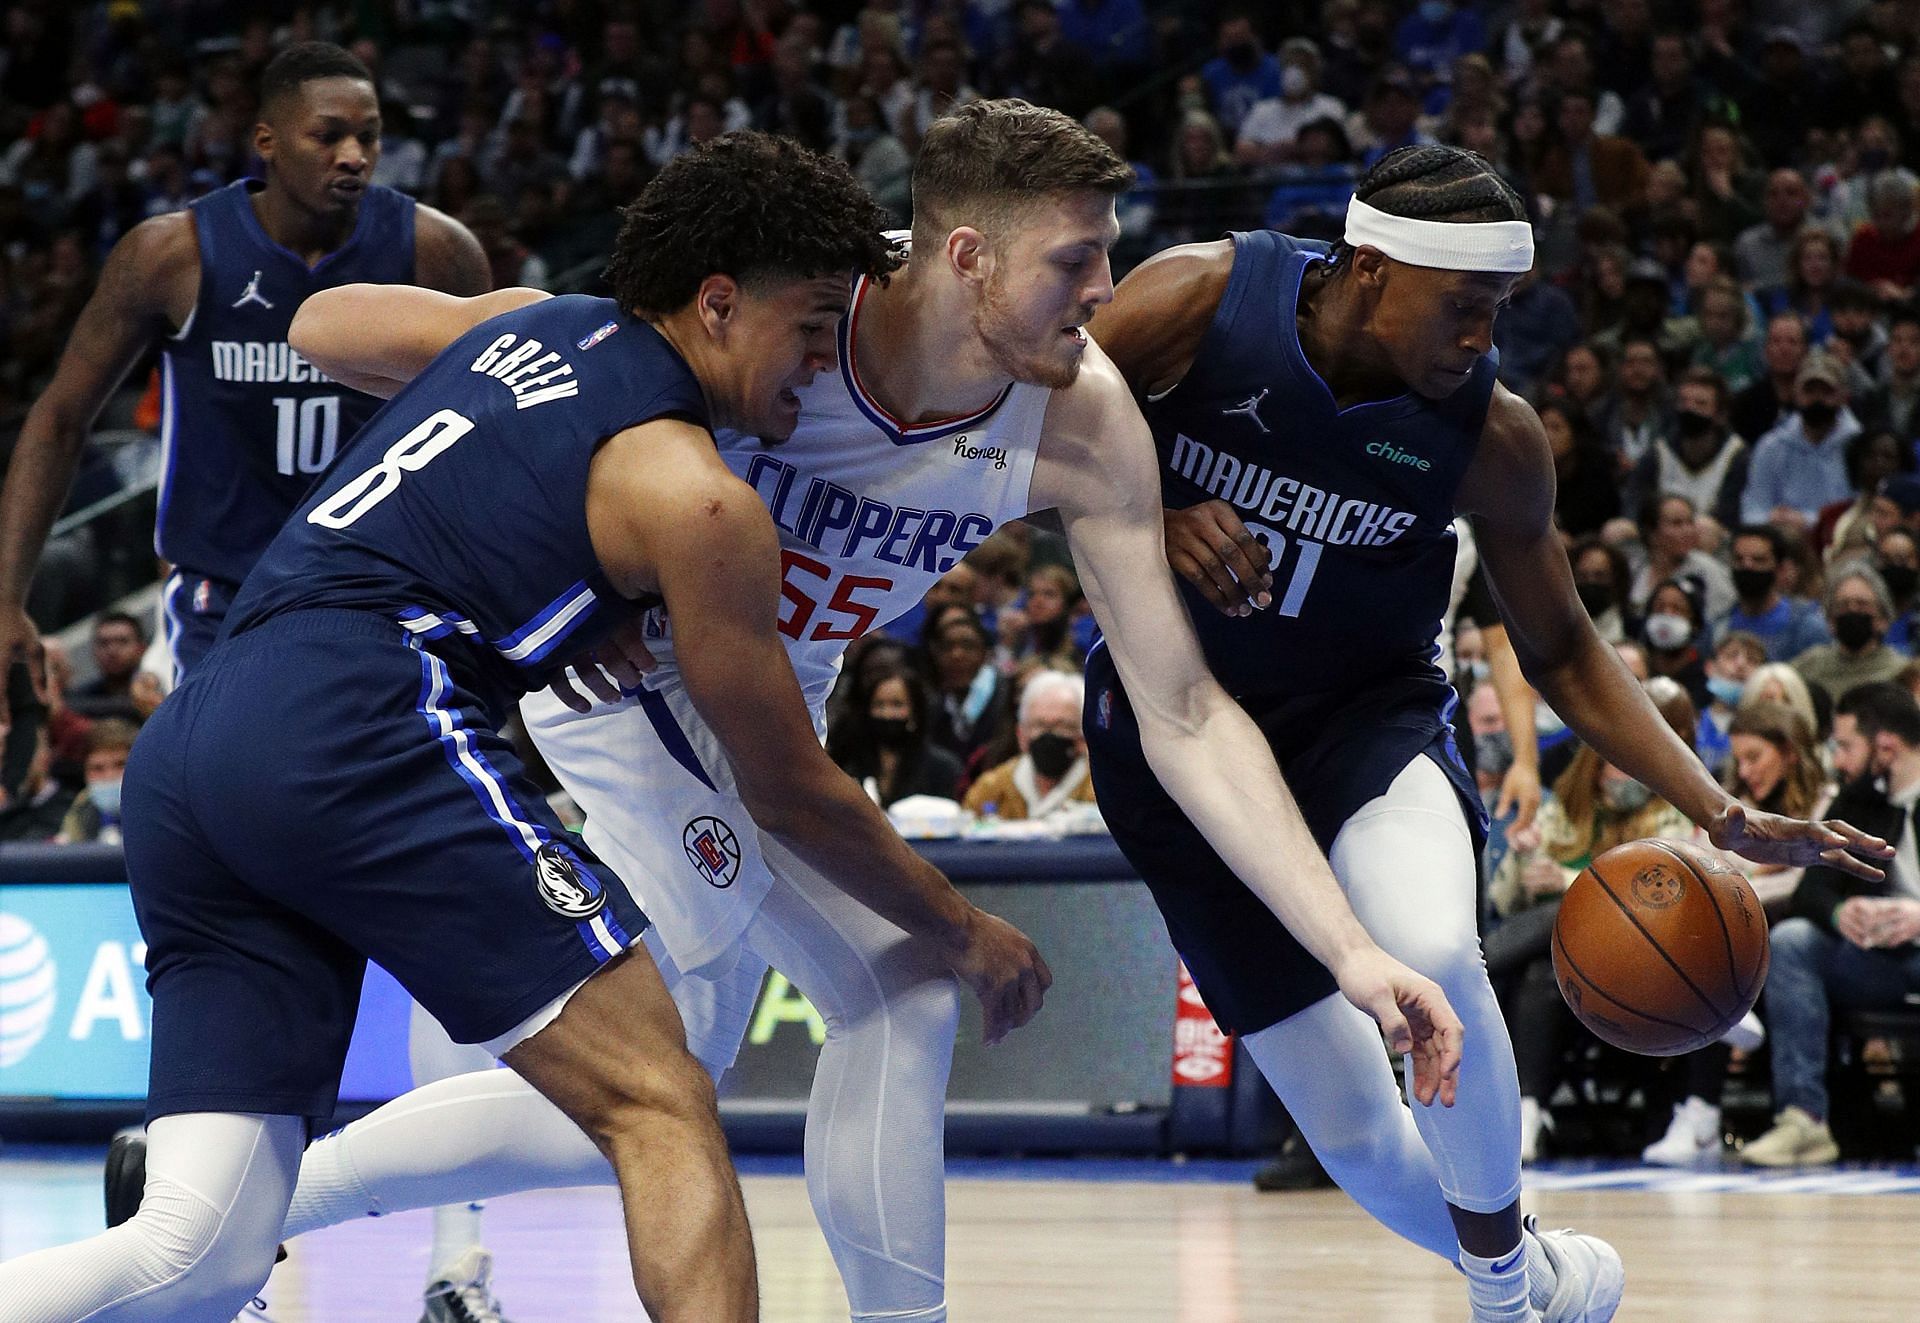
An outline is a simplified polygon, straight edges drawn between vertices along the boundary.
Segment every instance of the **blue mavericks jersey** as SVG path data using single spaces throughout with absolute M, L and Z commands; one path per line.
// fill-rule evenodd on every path
M 1496 364 L 1483 356 L 1464 385 L 1443 402 L 1412 394 L 1342 409 L 1300 349 L 1296 321 L 1302 277 L 1309 264 L 1326 258 L 1327 246 L 1264 231 L 1234 234 L 1234 265 L 1221 305 L 1186 377 L 1164 396 L 1143 406 L 1158 447 L 1165 503 L 1176 509 L 1218 497 L 1229 502 L 1272 552 L 1273 606 L 1244 618 L 1227 618 L 1182 581 L 1181 586 L 1211 668 L 1228 691 L 1245 700 L 1287 700 L 1301 712 L 1325 714 L 1361 692 L 1387 686 L 1438 715 L 1450 693 L 1434 659 L 1454 574 L 1454 493 L 1476 447 L 1493 389 Z
M 701 387 L 685 362 L 653 328 L 604 299 L 570 296 L 539 302 L 484 322 L 445 350 L 357 435 L 270 545 L 231 609 L 227 630 L 234 636 L 284 612 L 319 607 L 360 609 L 392 617 L 425 642 L 491 704 L 502 704 L 545 682 L 546 672 L 576 651 L 595 644 L 632 612 L 600 570 L 589 536 L 585 503 L 589 466 L 601 442 L 622 430 L 669 415 L 709 426 Z
M 156 551 L 190 575 L 240 582 L 336 452 L 377 410 L 381 401 L 341 386 L 312 367 L 285 343 L 298 305 L 318 290 L 351 283 L 413 283 L 415 201 L 388 188 L 370 187 L 361 200 L 356 226 L 345 244 L 313 267 L 266 236 L 249 199 L 258 181 L 243 180 L 192 203 L 202 271 L 195 309 L 181 332 L 163 343 L 162 467 Z

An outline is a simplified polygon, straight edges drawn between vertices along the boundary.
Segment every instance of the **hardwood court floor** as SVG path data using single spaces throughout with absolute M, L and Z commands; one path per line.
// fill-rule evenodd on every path
M 954 1323 L 1075 1320 L 1123 1323 L 1463 1322 L 1465 1293 L 1453 1271 L 1382 1232 L 1338 1192 L 1262 1195 L 1245 1184 L 1245 1163 L 1180 1170 L 1161 1163 L 957 1163 L 949 1184 L 951 1304 Z M 1527 1201 L 1547 1225 L 1575 1224 L 1611 1238 L 1626 1258 L 1630 1283 L 1622 1323 L 1842 1323 L 1920 1320 L 1920 1198 L 1913 1194 L 1815 1194 L 1790 1181 L 1782 1193 L 1759 1193 L 1742 1181 L 1678 1180 L 1668 1189 L 1564 1188 L 1584 1180 L 1539 1175 Z M 497 1285 L 514 1323 L 575 1323 L 642 1318 L 629 1284 L 617 1204 L 611 1190 L 535 1193 L 497 1201 L 487 1211 L 487 1238 L 497 1257 Z M 274 1323 L 412 1323 L 425 1264 L 428 1223 L 422 1212 L 335 1228 L 298 1241 L 266 1291 Z M 845 1323 L 845 1299 L 791 1162 L 748 1161 L 746 1187 L 762 1267 L 765 1323 Z M 98 1227 L 97 1156 L 53 1157 L 43 1152 L 0 1159 L 0 1258 L 86 1234 Z M 1862 1181 L 1855 1188 L 1913 1188 L 1920 1180 Z

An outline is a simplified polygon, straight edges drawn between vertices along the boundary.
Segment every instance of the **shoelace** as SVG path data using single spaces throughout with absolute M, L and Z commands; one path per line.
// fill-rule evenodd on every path
M 455 1318 L 461 1323 L 498 1323 L 501 1317 L 497 1299 L 493 1297 L 486 1283 L 477 1281 L 462 1286 L 446 1283 L 443 1290 L 435 1292 L 446 1299 Z

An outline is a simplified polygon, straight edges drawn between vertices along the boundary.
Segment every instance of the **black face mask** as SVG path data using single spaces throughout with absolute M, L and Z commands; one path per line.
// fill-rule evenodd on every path
M 1714 416 L 1681 410 L 1676 416 L 1676 422 L 1679 435 L 1687 439 L 1700 439 L 1708 436 L 1714 431 L 1715 421 Z
M 1882 567 L 1880 573 L 1891 594 L 1898 600 L 1905 601 L 1920 585 L 1920 569 L 1903 566 L 1890 565 Z
M 869 718 L 869 728 L 875 743 L 884 748 L 900 750 L 914 743 L 915 731 L 907 718 Z
M 1777 581 L 1777 571 L 1769 570 L 1735 568 L 1730 574 L 1738 595 L 1742 600 L 1753 601 L 1763 600 L 1773 589 Z
M 1831 404 L 1819 403 L 1805 406 L 1800 409 L 1801 416 L 1808 427 L 1817 430 L 1824 430 L 1832 426 L 1838 416 L 1838 406 Z
M 1072 741 L 1053 732 L 1047 732 L 1033 738 L 1029 743 L 1027 752 L 1038 774 L 1051 780 L 1058 780 L 1070 769 L 1076 758 Z
M 1606 612 L 1613 604 L 1613 592 L 1610 584 L 1599 582 L 1579 582 L 1576 586 L 1578 598 L 1590 617 L 1597 618 Z
M 1858 651 L 1873 641 L 1875 633 L 1874 619 L 1868 612 L 1842 612 L 1832 619 L 1832 628 L 1835 639 L 1844 648 L 1850 651 Z

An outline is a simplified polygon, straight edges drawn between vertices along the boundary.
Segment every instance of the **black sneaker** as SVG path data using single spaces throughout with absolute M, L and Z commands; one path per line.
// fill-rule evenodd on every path
M 118 1132 L 112 1139 L 106 1158 L 104 1173 L 104 1199 L 106 1224 L 110 1229 L 129 1221 L 138 1210 L 144 1197 L 147 1145 L 144 1131 L 135 1129 Z
M 1276 1157 L 1255 1173 L 1253 1183 L 1256 1189 L 1265 1192 L 1298 1191 L 1332 1187 L 1334 1183 L 1308 1145 L 1296 1134 L 1287 1140 Z

